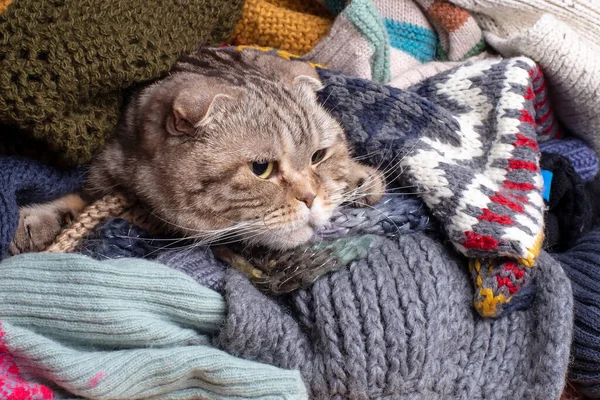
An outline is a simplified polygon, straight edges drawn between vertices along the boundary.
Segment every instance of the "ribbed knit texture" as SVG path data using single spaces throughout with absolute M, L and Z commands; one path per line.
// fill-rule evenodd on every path
M 99 262 L 82 255 L 38 253 L 13 257 L 3 262 L 0 269 L 0 353 L 13 359 L 23 378 L 31 382 L 45 382 L 56 388 L 58 397 L 77 396 L 99 399 L 175 398 L 180 399 L 212 398 L 229 399 L 306 399 L 306 390 L 298 372 L 283 370 L 267 365 L 241 360 L 210 346 L 210 336 L 218 332 L 226 311 L 224 299 L 217 293 L 203 287 L 186 275 L 161 265 L 142 260 L 128 259 Z
M 55 199 L 63 195 L 80 189 L 83 184 L 84 178 L 83 170 L 77 169 L 63 170 L 41 164 L 31 160 L 15 157 L 0 157 L 0 260 L 7 256 L 9 244 L 14 237 L 19 221 L 19 207 L 27 204 L 44 203 Z
M 574 322 L 573 343 L 571 349 L 571 355 L 572 361 L 569 367 L 569 378 L 582 394 L 593 399 L 600 399 L 600 385 L 597 380 L 600 373 L 600 344 L 598 340 L 600 336 L 600 275 L 600 229 L 596 229 L 583 237 L 570 249 L 563 253 L 552 255 L 555 259 L 559 261 L 570 280 L 573 289 L 574 303 Z
M 542 152 L 541 168 L 553 172 L 550 190 L 550 197 L 546 214 L 545 239 L 544 247 L 556 252 L 570 248 L 576 240 L 592 228 L 593 208 L 593 199 L 589 190 L 571 166 L 568 159 L 560 155 Z
M 478 22 L 484 31 L 487 42 L 505 57 L 527 56 L 539 63 L 546 76 L 550 87 L 557 113 L 562 123 L 576 136 L 582 139 L 592 146 L 596 152 L 600 152 L 600 115 L 597 111 L 600 107 L 600 31 L 600 2 L 593 0 L 567 0 L 563 1 L 543 0 L 450 0 L 454 3 L 478 14 Z
M 44 141 L 48 149 L 59 155 L 65 162 L 80 163 L 89 161 L 112 133 L 116 125 L 124 88 L 159 77 L 168 71 L 179 55 L 193 50 L 200 45 L 219 44 L 230 35 L 242 8 L 242 0 L 188 0 L 167 5 L 161 1 L 120 0 L 107 2 L 87 0 L 43 1 L 17 0 L 0 17 L 0 122 L 24 130 L 20 133 Z M 11 142 L 23 140 L 16 133 L 3 138 L 0 153 L 14 147 Z
M 572 298 L 570 286 L 560 266 L 544 252 L 540 257 L 536 297 L 531 309 L 498 319 L 482 319 L 472 311 L 470 281 L 462 262 L 434 241 L 418 233 L 401 236 L 393 241 L 382 239 L 374 244 L 367 258 L 320 279 L 309 289 L 299 291 L 277 302 L 259 292 L 237 271 L 229 270 L 226 279 L 227 319 L 215 343 L 234 355 L 287 368 L 299 368 L 309 389 L 311 399 L 370 399 L 385 398 L 436 399 L 558 399 L 562 390 L 568 362 L 572 328 Z
M 445 0 L 428 1 L 424 0 L 391 1 L 387 0 L 355 0 L 350 2 L 333 0 L 324 2 L 332 11 L 339 13 L 329 34 L 306 56 L 311 60 L 348 75 L 371 79 L 377 82 L 391 84 L 413 68 L 436 59 L 459 61 L 480 53 L 484 50 L 484 41 L 481 31 L 469 13 Z M 440 71 L 428 70 L 430 76 Z
M 598 172 L 599 166 L 599 162 L 598 157 L 594 151 L 582 141 L 574 138 L 554 140 L 540 143 L 540 150 L 547 153 L 560 155 L 568 159 L 572 167 L 584 182 L 592 181 Z
M 310 51 L 329 31 L 333 22 L 333 17 L 324 6 L 315 0 L 296 1 L 292 0 L 247 0 L 244 4 L 242 16 L 235 28 L 233 38 L 234 43 L 240 45 L 255 45 L 271 47 L 301 55 Z

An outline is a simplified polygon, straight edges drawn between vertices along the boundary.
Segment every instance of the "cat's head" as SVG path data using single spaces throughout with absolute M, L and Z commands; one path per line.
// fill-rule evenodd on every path
M 246 76 L 240 85 L 208 75 L 182 70 L 145 89 L 130 108 L 124 120 L 125 130 L 99 159 L 100 169 L 147 204 L 158 217 L 180 232 L 205 241 L 235 239 L 282 249 L 297 246 L 309 240 L 317 229 L 325 224 L 336 207 L 348 200 L 370 203 L 377 201 L 383 193 L 384 181 L 375 169 L 358 164 L 351 158 L 342 127 L 317 103 L 316 92 L 320 87 L 320 82 L 312 67 L 301 67 L 302 74 L 289 70 L 278 76 Z

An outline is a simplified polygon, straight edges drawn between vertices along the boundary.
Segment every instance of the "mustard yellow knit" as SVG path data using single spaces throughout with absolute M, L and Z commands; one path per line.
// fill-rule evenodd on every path
M 8 6 L 12 1 L 13 0 L 0 0 L 0 13 L 2 13 Z
M 239 45 L 256 45 L 285 50 L 295 54 L 302 55 L 310 51 L 329 31 L 333 22 L 333 18 L 324 7 L 315 0 L 246 0 L 243 10 L 242 17 L 235 28 L 233 42 Z

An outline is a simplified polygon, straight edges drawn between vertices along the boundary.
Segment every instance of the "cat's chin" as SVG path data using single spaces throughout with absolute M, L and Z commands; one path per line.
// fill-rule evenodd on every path
M 243 239 L 247 244 L 264 246 L 276 250 L 285 250 L 300 246 L 310 241 L 314 234 L 315 230 L 309 224 L 300 228 L 291 231 L 288 229 L 282 230 L 275 229 L 249 238 Z

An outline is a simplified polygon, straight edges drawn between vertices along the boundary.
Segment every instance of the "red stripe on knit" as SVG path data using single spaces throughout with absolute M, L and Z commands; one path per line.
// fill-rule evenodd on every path
M 532 139 L 526 137 L 520 133 L 519 133 L 515 136 L 517 136 L 518 140 L 514 142 L 513 143 L 514 146 L 526 146 L 531 148 L 536 151 L 538 150 L 538 146 L 536 141 Z
M 505 188 L 512 190 L 529 191 L 534 189 L 534 185 L 529 183 L 522 183 L 505 180 L 503 183 Z M 513 196 L 515 195 L 511 196 L 515 198 L 520 197 L 518 196 Z
M 478 218 L 479 220 L 486 221 L 495 222 L 504 225 L 510 225 L 514 224 L 514 222 L 511 218 L 507 216 L 503 216 L 495 213 L 486 208 L 484 208 L 482 213 Z
M 552 110 L 550 108 L 542 117 L 537 119 L 538 126 L 539 125 L 544 124 L 551 115 L 552 114 Z
M 528 199 L 522 196 L 515 195 L 511 193 L 507 193 L 507 196 L 520 202 L 524 204 L 529 204 L 529 203 Z
M 525 274 L 524 270 L 519 269 L 517 265 L 513 262 L 506 262 L 504 266 L 505 271 L 507 271 L 512 272 L 515 277 L 515 278 L 519 279 L 523 278 L 524 274 Z
M 490 236 L 480 235 L 470 231 L 465 232 L 467 239 L 463 244 L 464 247 L 470 249 L 480 249 L 488 251 L 497 248 L 499 244 L 497 240 Z
M 510 294 L 514 294 L 518 289 L 518 287 L 515 287 L 511 281 L 510 278 L 506 277 L 502 277 L 498 274 L 496 277 L 498 284 L 499 287 L 506 286 Z
M 508 168 L 510 170 L 522 169 L 530 171 L 537 171 L 538 167 L 536 163 L 532 162 L 514 159 L 509 159 L 508 162 L 509 163 Z
M 535 109 L 538 109 L 542 107 L 549 101 L 549 97 L 547 95 L 543 100 L 534 104 Z
M 529 112 L 525 110 L 521 110 L 521 117 L 518 119 L 522 122 L 533 124 L 535 123 L 534 119 Z
M 535 96 L 531 87 L 527 87 L 526 90 L 527 91 L 524 97 L 527 100 L 534 100 Z
M 515 211 L 519 212 L 523 212 L 523 207 L 519 204 L 512 201 L 503 196 L 497 192 L 496 191 L 495 196 L 489 198 L 493 201 L 499 204 L 506 206 Z
M 546 82 L 544 81 L 538 89 L 533 92 L 537 95 L 546 89 Z
M 555 124 L 555 120 L 551 120 L 553 121 L 551 122 L 550 126 L 549 126 L 543 130 L 543 134 L 547 134 L 553 129 Z

